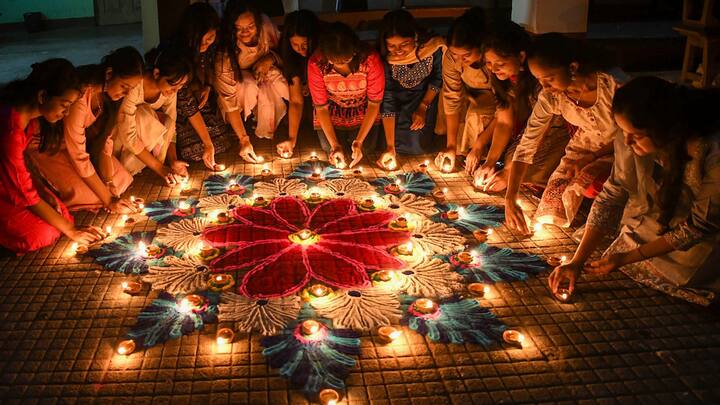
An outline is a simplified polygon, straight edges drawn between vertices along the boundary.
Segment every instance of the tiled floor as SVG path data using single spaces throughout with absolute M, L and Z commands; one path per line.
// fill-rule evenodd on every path
M 374 336 L 363 336 L 358 363 L 348 379 L 346 396 L 341 403 L 358 404 L 456 404 L 510 402 L 696 403 L 720 401 L 720 316 L 706 309 L 695 307 L 638 285 L 617 273 L 605 278 L 583 278 L 573 304 L 559 304 L 549 296 L 545 274 L 525 282 L 495 285 L 489 299 L 481 301 L 507 324 L 523 331 L 529 340 L 526 347 L 487 350 L 477 345 L 436 344 L 406 329 L 399 340 L 391 345 L 376 344 Z M 260 353 L 259 336 L 240 336 L 229 353 L 214 353 L 215 324 L 200 332 L 123 357 L 114 354 L 114 346 L 126 333 L 141 309 L 152 301 L 156 292 L 130 297 L 121 292 L 122 275 L 104 271 L 87 257 L 66 257 L 70 242 L 64 238 L 53 247 L 20 257 L 0 258 L 0 394 L 3 403 L 61 402 L 140 403 L 248 403 L 267 404 L 308 403 L 302 392 L 292 390 L 275 369 L 270 369 Z M 575 246 L 568 230 L 552 229 L 532 238 L 520 240 L 502 229 L 492 236 L 491 242 L 540 254 L 569 254 Z M 429 171 L 440 187 L 447 186 L 452 201 L 499 203 L 501 199 L 473 192 L 461 174 L 438 176 L 435 170 Z M 137 177 L 129 193 L 151 200 L 176 195 L 177 189 L 162 187 L 159 180 L 147 173 Z M 231 154 L 218 159 L 236 173 L 259 174 L 260 165 L 244 165 Z M 114 225 L 118 215 L 82 213 L 77 219 L 82 224 Z M 272 160 L 273 170 L 286 176 L 301 158 Z M 208 173 L 196 164 L 192 169 L 192 185 L 199 188 Z M 410 170 L 426 158 L 402 159 L 403 169 Z M 530 214 L 537 201 L 524 195 L 523 204 Z M 259 152 L 269 159 L 271 143 L 260 143 Z M 155 224 L 139 222 L 134 229 L 152 229 Z M 304 148 L 301 156 L 306 159 L 311 149 Z

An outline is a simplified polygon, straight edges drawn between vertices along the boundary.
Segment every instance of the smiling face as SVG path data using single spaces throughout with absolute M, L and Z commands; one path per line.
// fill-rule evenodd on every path
M 543 65 L 536 59 L 531 59 L 527 62 L 531 72 L 545 90 L 556 92 L 566 91 L 572 82 L 567 68 L 559 67 L 548 67 Z
M 247 11 L 239 15 L 235 22 L 236 35 L 236 39 L 244 44 L 248 45 L 254 43 L 256 39 L 258 32 L 258 28 L 256 25 L 254 17 L 251 12 Z
M 501 56 L 491 49 L 489 49 L 484 54 L 486 68 L 490 71 L 500 80 L 506 80 L 519 74 L 522 65 L 525 59 L 525 53 L 523 52 L 516 56 Z
M 71 106 L 80 96 L 80 91 L 74 89 L 70 89 L 60 96 L 58 96 L 47 98 L 43 96 L 39 97 L 43 101 L 39 106 L 40 113 L 48 122 L 53 123 L 63 119 L 68 113 Z
M 393 36 L 386 38 L 385 43 L 389 55 L 396 57 L 403 57 L 410 54 L 414 52 L 417 46 L 415 39 L 408 37 Z
M 308 51 L 309 43 L 308 38 L 303 36 L 293 35 L 289 40 L 292 50 L 298 54 L 303 57 L 308 57 Z
M 623 114 L 615 114 L 614 117 L 619 128 L 623 131 L 625 144 L 629 146 L 636 155 L 643 156 L 654 153 L 657 149 L 651 138 L 646 131 L 634 127 L 630 121 Z
M 458 47 L 450 46 L 448 50 L 453 56 L 457 60 L 461 61 L 463 66 L 468 66 L 481 60 L 482 59 L 482 55 L 479 50 L 475 49 L 462 48 Z
M 119 77 L 112 76 L 112 70 L 108 69 L 106 76 L 107 80 L 106 82 L 105 91 L 112 101 L 118 101 L 127 95 L 131 89 L 140 84 L 142 80 L 142 75 L 139 74 L 135 76 Z
M 199 53 L 203 53 L 207 51 L 210 46 L 215 42 L 217 33 L 216 34 L 216 29 L 212 28 L 206 33 L 203 36 L 200 43 Z

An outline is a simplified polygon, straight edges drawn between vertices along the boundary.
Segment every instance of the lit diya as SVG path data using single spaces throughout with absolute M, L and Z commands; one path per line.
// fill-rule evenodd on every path
M 364 167 L 360 166 L 352 172 L 355 178 L 356 177 L 362 177 L 363 173 L 363 168 Z
M 288 239 L 294 243 L 302 245 L 308 245 L 316 243 L 319 239 L 319 235 L 307 229 L 303 229 L 288 236 Z
M 445 212 L 443 216 L 449 220 L 451 221 L 455 221 L 459 219 L 459 212 L 455 210 L 450 210 L 450 211 Z
M 337 391 L 327 388 L 320 391 L 318 397 L 319 401 L 321 405 L 336 405 L 340 399 L 340 395 Z
M 216 248 L 211 245 L 202 242 L 198 256 L 203 260 L 207 261 L 211 260 L 219 256 L 220 251 Z
M 429 162 L 428 160 L 425 160 L 424 163 L 419 164 L 418 167 L 418 171 L 422 173 L 427 173 Z
M 358 204 L 358 208 L 362 211 L 368 212 L 373 211 L 376 209 L 375 200 L 372 198 L 367 198 L 362 201 L 362 202 Z
M 389 282 L 394 280 L 396 276 L 396 275 L 395 271 L 389 270 L 381 270 L 373 273 L 372 276 L 373 281 L 384 282 Z
M 492 229 L 478 229 L 474 231 L 473 230 L 473 235 L 476 240 L 481 243 L 485 243 L 490 235 L 493 233 Z
M 197 312 L 201 312 L 206 305 L 206 301 L 202 296 L 195 294 L 189 294 L 180 300 L 180 302 L 176 304 L 178 311 L 182 313 Z
M 475 259 L 471 253 L 467 251 L 464 251 L 457 254 L 456 257 L 459 262 L 463 264 L 469 264 L 473 263 L 474 259 Z
M 216 222 L 220 224 L 228 224 L 234 222 L 234 219 L 230 216 L 229 216 L 227 212 L 221 212 L 217 214 L 216 218 Z
M 548 265 L 549 266 L 554 268 L 560 266 L 564 262 L 566 258 L 563 256 L 564 257 L 554 256 L 549 256 L 546 261 Z
M 408 256 L 412 256 L 414 251 L 414 247 L 412 243 L 413 242 L 407 242 L 407 243 L 399 245 L 390 252 L 394 254 L 395 255 Z
M 562 303 L 568 303 L 571 301 L 572 295 L 569 289 L 563 288 L 558 288 L 557 291 L 553 294 L 556 300 L 557 300 Z
M 312 151 L 310 155 L 309 161 L 317 161 L 319 160 L 317 155 L 315 151 Z
M 261 171 L 261 176 L 264 177 L 269 177 L 272 173 L 271 168 L 270 170 L 269 164 L 265 163 Z
M 503 337 L 504 341 L 510 344 L 522 347 L 525 338 L 523 334 L 516 330 L 510 329 L 503 332 Z
M 404 191 L 401 185 L 401 183 L 400 179 L 398 179 L 394 182 L 389 184 L 384 187 L 384 191 L 389 194 L 399 194 L 403 192 Z
M 426 315 L 430 314 L 434 314 L 439 308 L 435 302 L 430 299 L 426 298 L 419 298 L 413 302 L 412 306 L 415 311 Z
M 215 164 L 213 167 L 213 171 L 217 172 L 221 172 L 225 170 L 225 165 L 223 164 Z
M 432 194 L 438 203 L 443 204 L 447 202 L 447 188 L 442 188 L 444 189 L 436 189 Z
M 145 258 L 156 259 L 160 257 L 165 253 L 165 249 L 153 244 L 147 244 L 143 241 L 139 241 L 137 249 L 137 254 L 140 256 Z
M 216 337 L 216 342 L 218 346 L 221 346 L 229 344 L 233 342 L 235 337 L 234 331 L 230 328 L 225 327 L 217 330 Z
M 309 178 L 312 181 L 317 182 L 323 179 L 322 176 L 322 169 L 320 168 L 315 168 L 311 174 Z
M 262 196 L 255 196 L 253 200 L 253 206 L 258 207 L 264 207 L 268 205 L 269 205 L 270 201 Z
M 239 184 L 234 180 L 231 180 L 228 185 L 226 189 L 226 193 L 230 195 L 240 195 L 245 193 L 246 189 L 245 187 Z
M 190 215 L 194 213 L 194 208 L 186 201 L 184 200 L 179 202 L 178 207 L 176 211 L 181 214 L 184 215 Z
M 314 320 L 304 320 L 300 326 L 300 330 L 302 337 L 306 340 L 314 341 L 323 339 L 324 331 L 325 327 L 319 322 Z
M 122 285 L 123 292 L 129 295 L 132 295 L 137 294 L 141 292 L 143 287 L 143 283 L 136 281 L 128 280 L 130 281 L 123 281 L 121 285 Z
M 408 231 L 409 227 L 408 226 L 408 220 L 404 217 L 400 216 L 402 217 L 399 217 L 395 220 L 389 223 L 389 228 L 393 230 L 402 231 Z
M 487 295 L 490 291 L 490 287 L 482 283 L 470 283 L 467 287 L 468 291 L 474 296 L 480 298 L 481 298 Z
M 394 327 L 390 326 L 382 326 L 377 329 L 378 336 L 382 342 L 387 343 L 391 343 L 397 339 L 401 335 L 401 331 Z
M 134 352 L 136 348 L 136 343 L 132 340 L 124 340 L 119 343 L 116 350 L 118 354 L 123 355 L 128 355 Z
M 319 190 L 315 189 L 311 189 L 305 199 L 309 204 L 318 204 L 324 200 L 322 195 Z
M 214 275 L 208 280 L 208 284 L 209 288 L 213 291 L 224 291 L 230 288 L 234 285 L 235 281 L 232 275 L 223 273 L 224 274 L 218 274 Z

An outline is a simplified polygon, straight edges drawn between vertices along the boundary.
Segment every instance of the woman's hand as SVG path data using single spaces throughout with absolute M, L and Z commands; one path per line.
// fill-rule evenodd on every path
M 211 170 L 215 170 L 216 163 L 215 160 L 215 151 L 214 146 L 211 142 L 207 144 L 203 144 L 203 151 L 202 158 L 203 162 L 207 168 Z
M 419 130 L 425 127 L 426 122 L 426 118 L 427 106 L 421 103 L 418 107 L 413 113 L 411 117 L 411 121 L 410 130 Z
M 481 153 L 480 149 L 473 147 L 468 153 L 465 160 L 465 170 L 466 174 L 471 175 L 476 171 L 481 162 Z
M 278 143 L 276 147 L 278 155 L 284 158 L 288 158 L 292 157 L 296 143 L 294 140 L 288 140 Z
M 530 233 L 526 223 L 524 214 L 521 207 L 517 203 L 514 198 L 510 199 L 506 198 L 505 203 L 505 225 L 510 229 L 522 233 L 523 235 L 527 235 Z
M 379 167 L 385 170 L 391 170 L 389 171 L 395 170 L 398 166 L 396 158 L 396 151 L 394 147 L 388 147 L 386 150 L 376 162 Z
M 86 227 L 73 227 L 66 235 L 75 242 L 76 242 L 80 245 L 88 245 L 96 242 L 105 238 L 107 236 L 99 228 L 91 226 Z
M 201 110 L 206 104 L 209 98 L 209 96 L 211 89 L 210 87 L 205 87 L 200 93 L 198 99 L 197 97 L 198 103 L 198 110 Z
M 138 210 L 134 203 L 125 198 L 120 198 L 112 201 L 106 208 L 110 213 L 129 214 L 136 213 Z
M 362 141 L 354 140 L 351 146 L 352 159 L 353 159 L 349 167 L 351 168 L 358 164 L 362 159 L 363 157 L 362 145 Z M 342 167 L 337 166 L 341 169 Z
M 567 287 L 569 294 L 573 293 L 576 281 L 580 276 L 583 266 L 579 264 L 571 262 L 566 264 L 563 264 L 555 268 L 548 278 L 548 283 L 550 288 L 553 293 L 557 293 L 559 288 L 565 283 L 567 282 L 568 287 Z
M 593 261 L 588 265 L 586 271 L 589 273 L 597 275 L 606 275 L 627 263 L 625 263 L 626 253 L 616 253 L 603 257 L 599 260 Z
M 274 66 L 274 59 L 271 55 L 267 55 L 262 58 L 255 63 L 253 67 L 254 76 L 258 82 L 263 82 L 271 68 Z
M 248 136 L 244 136 L 246 137 L 241 138 L 239 144 L 240 142 L 239 156 L 247 162 L 254 163 L 259 163 L 258 158 L 255 154 L 254 149 L 252 145 Z
M 180 160 L 176 160 L 172 162 L 171 161 L 170 167 L 171 173 L 177 176 L 182 177 L 189 177 L 188 171 L 187 169 L 189 165 L 187 162 Z
M 337 167 L 346 167 L 346 159 L 343 151 L 341 146 L 337 145 L 331 149 L 329 156 L 330 162 L 331 164 Z
M 452 171 L 455 166 L 456 154 L 455 148 L 447 148 L 443 151 L 442 151 L 436 156 L 435 163 L 439 170 L 444 172 L 448 171 Z

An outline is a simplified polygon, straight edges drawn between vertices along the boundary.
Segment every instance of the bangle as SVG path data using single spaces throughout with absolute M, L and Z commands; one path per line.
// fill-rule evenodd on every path
M 418 107 L 425 111 L 428 109 L 428 105 L 426 103 L 422 102 L 421 102 Z

